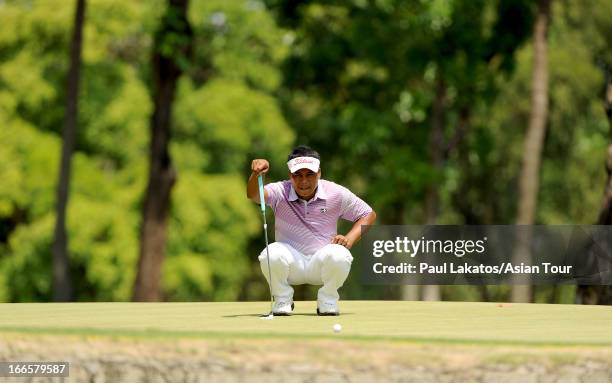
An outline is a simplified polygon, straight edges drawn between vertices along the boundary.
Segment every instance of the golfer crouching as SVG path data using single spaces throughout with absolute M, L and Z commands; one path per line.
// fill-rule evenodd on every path
M 318 290 L 317 301 L 317 315 L 339 315 L 338 303 L 339 297 L 338 291 L 348 276 L 353 258 L 349 250 L 361 238 L 361 225 L 372 225 L 377 216 L 370 206 L 346 188 L 333 182 L 321 179 L 320 156 L 316 151 L 306 146 L 297 146 L 288 157 L 289 180 L 265 184 L 264 193 L 265 203 L 273 209 L 275 216 L 275 242 L 268 245 L 270 272 L 268 272 L 266 248 L 259 256 L 262 271 L 270 286 L 274 298 L 273 315 L 290 315 L 294 307 L 292 285 L 309 284 L 323 286 Z M 269 162 L 264 159 L 254 159 L 251 165 L 252 172 L 247 183 L 247 197 L 253 201 L 259 203 L 258 176 L 269 171 Z M 350 231 L 345 235 L 337 234 L 337 222 L 339 218 L 355 222 Z

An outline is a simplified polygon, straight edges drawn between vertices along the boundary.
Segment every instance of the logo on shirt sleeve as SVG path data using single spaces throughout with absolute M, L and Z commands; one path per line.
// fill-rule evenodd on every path
M 319 209 L 320 213 L 326 213 L 327 211 L 327 209 L 325 208 L 321 208 Z

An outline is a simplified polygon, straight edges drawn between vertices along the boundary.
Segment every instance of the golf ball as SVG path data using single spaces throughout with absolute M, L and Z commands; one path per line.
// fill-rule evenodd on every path
M 333 331 L 337 333 L 341 331 L 342 330 L 342 326 L 339 324 L 334 324 L 333 327 Z

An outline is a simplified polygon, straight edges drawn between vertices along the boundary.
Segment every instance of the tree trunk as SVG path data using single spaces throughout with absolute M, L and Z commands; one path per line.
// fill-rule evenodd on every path
M 444 156 L 446 149 L 444 136 L 444 132 L 446 101 L 446 85 L 443 79 L 439 78 L 436 84 L 436 92 L 432 110 L 432 125 L 429 138 L 429 152 L 431 164 L 434 172 L 438 173 L 443 170 L 444 162 Z M 439 206 L 439 183 L 437 182 L 429 186 L 426 196 L 425 213 L 425 218 L 426 224 L 431 225 L 436 223 Z
M 600 225 L 612 225 L 612 144 L 609 144 L 607 150 L 606 168 L 607 176 L 607 181 L 605 186 L 604 199 L 597 223 Z M 606 91 L 604 105 L 609 124 L 609 131 L 611 139 L 612 137 L 612 68 L 607 68 L 606 73 Z
M 546 128 L 548 109 L 548 86 L 547 33 L 550 15 L 550 0 L 538 0 L 538 8 L 534 28 L 534 55 L 532 79 L 531 110 L 529 124 L 524 146 L 524 154 L 520 180 L 517 225 L 533 225 L 536 208 L 542 151 Z M 517 237 L 517 242 L 512 262 L 530 264 L 531 258 L 529 251 L 531 240 L 530 230 L 521 230 Z M 512 288 L 512 302 L 531 302 L 531 286 L 528 281 L 516 281 Z
M 453 203 L 458 211 L 462 216 L 466 225 L 483 224 L 490 224 L 486 217 L 482 217 L 477 214 L 472 201 L 465 197 L 470 194 L 470 190 L 475 187 L 477 182 L 472 175 L 472 167 L 469 161 L 469 148 L 458 143 L 467 135 L 470 128 L 471 110 L 466 104 L 460 108 L 458 122 L 455 137 L 448 146 L 448 153 L 456 149 L 457 155 L 457 161 L 462 175 L 462 179 L 457 190 L 453 195 Z M 484 195 L 482 197 L 487 198 Z
M 69 71 L 67 81 L 66 106 L 64 120 L 60 173 L 56 194 L 56 220 L 54 232 L 54 240 L 52 248 L 53 256 L 52 287 L 54 301 L 69 301 L 73 299 L 72 285 L 69 270 L 68 241 L 66 230 L 66 213 L 69 195 L 71 172 L 71 159 L 75 146 L 77 130 L 78 108 L 78 100 L 81 60 L 82 40 L 85 11 L 85 0 L 77 0 L 71 41 Z
M 605 164 L 607 176 L 607 179 L 604 191 L 604 197 L 597 223 L 599 225 L 612 225 L 612 143 L 607 146 L 607 156 Z M 577 292 L 577 302 L 584 304 L 591 304 L 612 305 L 612 286 L 608 285 L 602 285 L 600 286 L 579 286 Z M 610 136 L 612 139 L 612 67 L 607 67 L 605 75 L 606 81 L 606 88 L 604 104 L 605 111 L 608 119 Z
M 169 0 L 168 7 L 155 37 L 152 59 L 152 66 L 154 110 L 150 122 L 151 139 L 149 177 L 143 208 L 143 217 L 140 238 L 140 255 L 133 297 L 133 301 L 158 301 L 161 297 L 160 283 L 166 243 L 167 221 L 169 213 L 171 190 L 176 180 L 176 172 L 172 164 L 169 151 L 171 115 L 177 80 L 183 71 L 180 63 L 185 63 L 191 52 L 192 37 L 193 33 L 187 17 L 188 0 Z
M 389 221 L 386 224 L 395 225 L 404 225 L 405 204 L 405 200 L 397 200 L 383 216 L 388 217 Z M 400 299 L 408 301 L 415 301 L 419 300 L 419 285 L 410 280 L 410 284 L 404 284 L 400 286 L 400 292 L 399 290 Z
M 432 167 L 437 174 L 443 171 L 444 161 L 446 150 L 444 135 L 444 131 L 446 107 L 446 85 L 441 75 L 439 75 L 436 85 L 436 92 L 432 110 L 432 127 L 430 133 L 429 152 Z M 425 215 L 426 225 L 435 225 L 439 211 L 439 181 L 429 186 L 426 197 Z M 441 297 L 439 285 L 422 285 L 422 300 L 427 301 L 439 301 Z

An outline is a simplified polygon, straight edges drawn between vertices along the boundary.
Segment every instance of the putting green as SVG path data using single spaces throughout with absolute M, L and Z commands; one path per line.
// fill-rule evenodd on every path
M 596 306 L 530 304 L 512 304 L 452 302 L 358 301 L 341 301 L 341 317 L 318 317 L 315 313 L 316 303 L 298 301 L 293 316 L 263 320 L 258 315 L 269 310 L 269 302 L 198 303 L 76 303 L 42 304 L 38 303 L 0 304 L 0 332 L 98 334 L 102 335 L 133 336 L 236 337 L 330 338 L 465 343 L 571 345 L 612 346 L 612 307 Z M 344 327 L 338 335 L 331 330 L 336 322 Z

